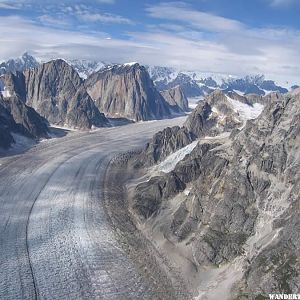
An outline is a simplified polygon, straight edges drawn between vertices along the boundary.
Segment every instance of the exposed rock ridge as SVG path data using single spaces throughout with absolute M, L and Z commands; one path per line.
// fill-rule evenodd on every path
M 180 111 L 185 112 L 189 112 L 188 101 L 180 86 L 177 86 L 168 90 L 162 91 L 161 94 L 164 98 L 172 107 L 175 111 L 176 110 L 178 106 L 179 110 L 180 108 L 179 113 Z
M 26 102 L 26 104 L 32 107 L 51 123 L 59 125 L 73 127 L 83 129 L 87 129 L 93 126 L 99 127 L 108 125 L 108 121 L 103 114 L 101 114 L 88 94 L 81 79 L 75 70 L 64 61 L 60 59 L 41 64 L 38 68 L 27 70 L 23 73 L 18 73 L 15 75 L 9 74 L 4 76 L 5 87 L 12 95 L 16 95 Z
M 0 147 L 6 149 L 10 147 L 15 141 L 12 134 L 15 133 L 19 134 L 35 139 L 44 138 L 48 138 L 48 130 L 47 121 L 36 112 L 33 108 L 29 107 L 21 100 L 17 96 L 13 96 L 4 99 L 0 92 L 0 128 L 1 134 L 0 143 Z
M 233 129 L 230 137 L 217 137 L 213 139 L 200 139 L 194 150 L 175 166 L 174 170 L 166 174 L 158 173 L 150 175 L 149 180 L 136 186 L 131 205 L 136 216 L 153 236 L 164 241 L 160 249 L 176 265 L 179 258 L 186 262 L 178 268 L 186 269 L 192 261 L 195 270 L 188 275 L 196 296 L 202 294 L 213 300 L 221 296 L 228 299 L 262 299 L 272 293 L 297 293 L 299 289 L 300 275 L 299 255 L 300 251 L 299 219 L 300 181 L 300 92 L 284 96 L 279 96 L 267 105 L 262 114 L 255 120 L 248 120 L 243 130 Z M 210 103 L 200 105 L 201 110 L 186 122 L 194 129 L 193 134 L 202 136 Z M 160 134 L 173 133 L 160 146 L 152 149 L 174 149 L 175 142 L 182 131 L 190 133 L 183 128 L 168 129 Z M 213 285 L 209 289 L 199 278 L 208 278 Z M 146 152 L 151 163 L 155 162 L 154 151 Z M 169 242 L 176 246 L 171 254 L 167 252 Z M 155 145 L 158 135 L 150 144 Z M 217 265 L 220 271 L 213 271 Z
M 98 108 L 110 117 L 122 117 L 135 120 L 135 121 L 159 119 L 170 117 L 173 111 L 172 108 L 165 100 L 156 89 L 145 68 L 136 63 L 134 64 L 116 65 L 108 67 L 93 74 L 85 80 L 85 85 L 89 94 L 95 102 Z

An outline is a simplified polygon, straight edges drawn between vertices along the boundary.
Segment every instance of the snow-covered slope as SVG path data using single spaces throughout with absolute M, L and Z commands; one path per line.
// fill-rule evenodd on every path
M 155 171 L 160 171 L 166 173 L 168 173 L 175 169 L 176 165 L 182 160 L 184 159 L 186 155 L 190 154 L 197 145 L 199 141 L 195 141 L 183 148 L 168 156 L 166 159 L 156 166 L 155 167 Z
M 162 91 L 173 87 L 177 85 L 180 85 L 187 97 L 191 98 L 203 96 L 209 94 L 218 88 L 227 91 L 234 91 L 242 95 L 254 93 L 255 94 L 264 95 L 276 91 L 283 93 L 289 92 L 286 88 L 278 85 L 272 80 L 265 80 L 264 75 L 248 76 L 242 78 L 229 74 L 195 71 L 190 71 L 164 67 L 156 66 L 147 66 L 148 71 L 157 88 Z
M 244 121 L 246 120 L 255 119 L 261 114 L 264 108 L 263 104 L 255 103 L 252 106 L 233 99 L 226 95 L 226 97 L 233 107 L 235 112 L 237 112 Z
M 108 65 L 107 64 L 107 63 L 100 61 L 86 60 L 72 59 L 74 60 L 69 60 L 67 61 L 70 65 L 74 67 L 74 68 L 78 73 L 81 78 L 85 79 L 90 75 L 98 71 Z

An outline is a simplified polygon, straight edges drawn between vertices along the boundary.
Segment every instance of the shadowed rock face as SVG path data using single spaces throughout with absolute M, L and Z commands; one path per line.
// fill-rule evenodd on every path
M 23 101 L 29 106 L 33 108 L 50 122 L 54 124 L 68 126 L 83 129 L 87 129 L 93 126 L 107 126 L 108 122 L 104 115 L 100 113 L 93 101 L 88 94 L 81 79 L 75 70 L 63 60 L 55 60 L 48 63 L 42 64 L 38 68 L 27 70 L 23 73 L 16 72 L 16 75 L 8 74 L 4 76 L 4 84 L 6 89 L 12 95 L 17 97 Z
M 177 106 L 182 112 L 186 112 L 189 111 L 188 102 L 188 101 L 182 90 L 180 86 L 177 86 L 168 90 L 162 91 L 161 94 L 168 103 L 175 109 L 177 109 Z
M 11 132 L 16 130 L 16 124 L 13 119 L 13 118 L 9 112 L 5 107 L 3 101 L 2 95 L 0 93 L 0 147 L 6 149 L 10 147 L 10 146 L 14 141 L 13 136 L 12 138 Z
M 156 89 L 145 68 L 136 63 L 132 65 L 118 65 L 101 70 L 93 74 L 85 81 L 85 85 L 89 94 L 95 102 L 98 108 L 108 116 L 111 117 L 123 117 L 137 121 L 159 119 L 170 117 L 172 113 L 172 108 L 159 93 Z
M 87 93 L 79 76 L 74 69 L 62 60 L 56 60 L 42 65 L 36 69 L 26 71 L 25 75 L 26 95 L 27 103 L 34 108 L 51 123 L 85 129 L 93 126 L 104 126 L 108 123 L 106 118 L 99 111 Z
M 3 99 L 2 94 L 0 94 L 0 123 L 1 139 L 0 147 L 5 148 L 10 147 L 14 140 L 11 134 L 14 133 L 18 133 L 26 136 L 30 138 L 48 138 L 48 130 L 47 121 L 36 112 L 33 108 L 29 107 L 21 100 L 16 96 L 12 96 L 8 98 Z
M 25 77 L 23 73 L 18 71 L 15 73 L 9 73 L 4 76 L 1 77 L 1 85 L 5 86 L 5 90 L 9 91 L 10 95 L 16 96 L 17 97 L 24 102 L 26 102 L 26 92 Z
M 209 140 L 201 139 L 191 153 L 178 163 L 172 171 L 166 174 L 158 173 L 148 181 L 137 185 L 131 205 L 135 214 L 154 235 L 162 235 L 165 242 L 170 241 L 177 246 L 177 255 L 187 258 L 186 267 L 191 261 L 198 271 L 192 276 L 211 276 L 211 283 L 221 279 L 212 275 L 216 265 L 223 274 L 224 285 L 217 283 L 212 290 L 203 289 L 208 298 L 214 293 L 224 294 L 229 299 L 249 299 L 268 297 L 268 293 L 295 293 L 299 292 L 300 272 L 299 258 L 300 248 L 299 222 L 300 168 L 300 92 L 284 96 L 272 96 L 274 100 L 268 104 L 261 115 L 255 120 L 248 120 L 243 130 L 233 130 L 230 137 L 221 137 Z M 201 137 L 205 132 L 205 120 L 206 102 L 194 117 L 189 118 L 186 125 Z M 172 136 L 164 139 L 159 149 L 174 149 L 174 141 L 183 129 L 168 129 Z M 232 282 L 226 282 L 226 278 L 234 278 Z M 155 161 L 149 153 L 149 161 Z M 195 285 L 196 289 L 201 285 L 200 281 Z M 155 145 L 155 137 L 150 144 Z M 156 224 L 161 224 L 158 231 Z M 189 192 L 183 193 L 187 188 Z

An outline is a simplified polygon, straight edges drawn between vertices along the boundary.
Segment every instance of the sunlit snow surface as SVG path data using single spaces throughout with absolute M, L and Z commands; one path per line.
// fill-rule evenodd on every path
M 195 141 L 183 148 L 170 155 L 163 161 L 154 168 L 158 171 L 160 171 L 166 173 L 168 173 L 175 169 L 176 165 L 182 160 L 184 159 L 186 155 L 190 154 L 197 145 L 199 141 Z
M 12 96 L 9 90 L 5 87 L 4 83 L 0 80 L 0 92 L 4 98 L 8 98 Z
M 124 66 L 132 66 L 138 63 L 136 62 L 127 62 L 129 63 L 124 63 Z
M 9 90 L 3 90 L 5 91 L 1 91 L 2 95 L 4 98 L 8 98 L 11 97 L 11 94 Z
M 245 120 L 256 119 L 262 112 L 264 107 L 263 105 L 258 103 L 254 103 L 253 106 L 243 103 L 226 96 L 228 100 L 232 105 L 235 111 L 235 112 L 239 113 L 239 114 L 243 120 Z

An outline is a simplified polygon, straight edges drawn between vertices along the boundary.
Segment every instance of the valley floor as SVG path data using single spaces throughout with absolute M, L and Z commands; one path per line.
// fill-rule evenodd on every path
M 101 129 L 87 133 L 73 132 L 64 137 L 42 142 L 23 154 L 0 158 L 0 263 L 1 267 L 0 278 L 0 299 L 160 299 L 161 295 L 158 286 L 164 287 L 168 293 L 168 282 L 160 282 L 155 278 L 147 278 L 121 245 L 107 214 L 104 203 L 104 181 L 107 176 L 107 168 L 111 159 L 118 153 L 142 147 L 154 133 L 168 126 L 181 125 L 186 118 L 181 118 L 132 124 L 121 127 Z M 165 299 L 172 297 L 166 295 Z

